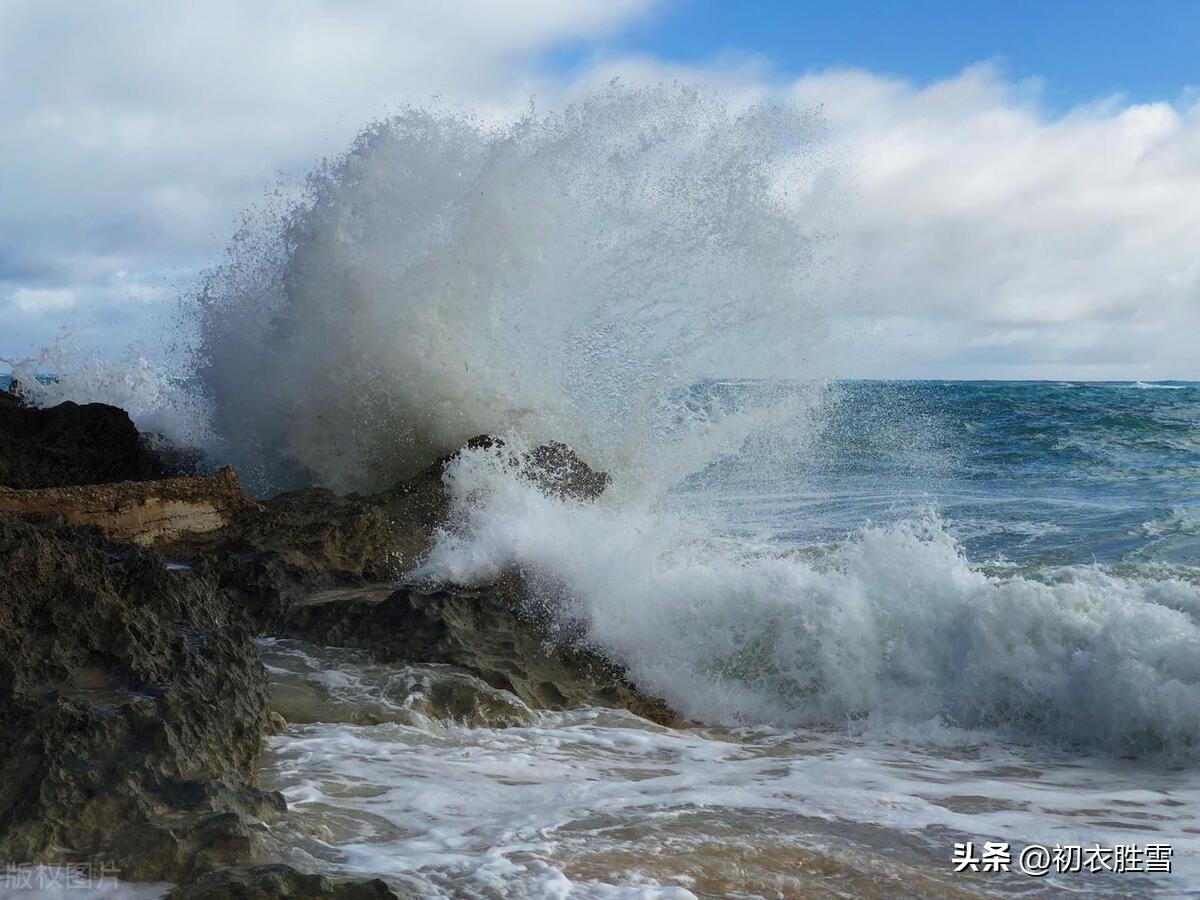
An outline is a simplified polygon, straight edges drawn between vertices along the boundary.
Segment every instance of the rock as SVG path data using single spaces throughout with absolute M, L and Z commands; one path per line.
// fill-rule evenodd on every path
M 164 550 L 179 549 L 190 541 L 229 526 L 237 515 L 257 507 L 242 492 L 232 469 L 227 467 L 208 477 L 189 477 L 152 481 L 132 481 L 23 490 L 0 487 L 0 511 L 24 515 L 55 516 L 72 525 L 94 525 L 113 539 Z
M 534 708 L 559 709 L 586 704 L 625 708 L 661 724 L 679 723 L 679 717 L 660 700 L 640 693 L 624 676 L 622 670 L 584 644 L 577 636 L 562 633 L 529 594 L 527 581 L 516 571 L 493 585 L 473 590 L 452 586 L 405 586 L 387 595 L 371 590 L 305 592 L 296 589 L 286 598 L 272 599 L 269 632 L 325 645 L 365 649 L 379 661 L 417 664 L 444 663 L 477 675 L 490 686 L 510 692 Z M 404 559 L 394 562 L 394 571 L 402 572 L 428 550 L 436 528 L 445 523 L 451 507 L 441 476 L 454 455 L 444 458 L 410 480 L 369 498 L 345 498 L 341 501 L 387 510 L 392 531 L 379 534 L 382 544 L 399 539 Z M 609 475 L 592 470 L 564 444 L 551 442 L 512 460 L 512 464 L 550 493 L 579 500 L 593 500 L 607 487 Z M 469 442 L 467 448 L 503 448 L 502 442 L 483 435 Z
M 241 512 L 211 546 L 192 554 L 198 567 L 213 573 L 225 590 L 232 593 L 265 631 L 269 631 L 290 604 L 323 589 L 389 579 L 399 574 L 404 562 L 395 545 L 402 544 L 401 530 L 386 507 L 357 496 L 341 497 L 325 489 L 314 488 L 282 495 Z
M 0 390 L 0 484 L 16 488 L 41 488 L 71 485 L 153 479 L 182 473 L 177 467 L 184 459 L 168 460 L 141 436 L 126 412 L 118 408 L 97 403 L 83 405 L 67 402 L 45 409 L 30 407 L 14 394 Z
M 105 861 L 130 880 L 182 880 L 209 866 L 253 860 L 263 825 L 285 809 L 282 797 L 253 787 L 267 719 L 267 682 L 248 623 L 210 579 L 168 570 L 158 554 L 111 543 L 93 530 L 33 524 L 0 514 L 0 863 Z
M 661 724 L 680 724 L 680 718 L 662 700 L 642 694 L 625 677 L 622 670 L 573 636 L 561 634 L 525 600 L 524 580 L 514 573 L 494 586 L 478 590 L 446 588 L 425 591 L 406 586 L 381 599 L 368 593 L 320 595 L 292 607 L 280 623 L 280 634 L 320 644 L 365 649 L 382 662 L 443 663 L 466 669 L 494 687 L 507 690 L 534 708 L 560 709 L 587 704 L 623 708 Z
M 318 591 L 395 580 L 410 572 L 429 551 L 436 529 L 444 524 L 451 508 L 443 480 L 444 467 L 457 456 L 457 452 L 439 460 L 415 476 L 376 494 L 339 496 L 323 488 L 313 488 L 280 495 L 240 514 L 213 547 L 205 547 L 205 564 L 216 572 L 224 588 L 240 598 L 266 631 L 272 631 L 291 606 Z M 554 442 L 537 447 L 520 459 L 523 473 L 557 495 L 579 499 L 595 499 L 609 482 L 608 474 L 594 471 L 564 444 Z M 464 449 L 501 448 L 504 442 L 486 435 L 469 440 Z
M 286 897 L 295 900 L 400 900 L 399 895 L 390 889 L 384 881 L 377 879 L 358 881 L 334 881 L 325 876 L 302 873 L 287 865 L 274 864 L 230 867 L 207 872 L 190 883 L 175 888 L 167 894 L 165 900 L 281 900 Z
M 297 640 L 282 639 L 265 642 L 262 647 L 264 661 L 271 673 L 271 707 L 291 724 L 328 723 L 371 725 L 390 723 L 422 727 L 429 718 L 472 728 L 501 728 L 533 725 L 537 718 L 535 712 L 510 692 L 493 687 L 476 676 L 453 666 L 439 664 L 399 665 L 377 662 L 367 651 L 336 647 L 324 647 Z M 340 677 L 331 681 L 330 672 L 337 672 Z

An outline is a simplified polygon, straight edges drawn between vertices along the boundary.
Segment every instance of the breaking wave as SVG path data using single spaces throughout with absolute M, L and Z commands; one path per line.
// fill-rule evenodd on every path
M 796 200 L 814 158 L 811 116 L 784 107 L 733 110 L 715 97 L 680 86 L 635 90 L 614 85 L 557 114 L 531 114 L 502 126 L 464 115 L 417 109 L 367 130 L 346 155 L 316 170 L 295 206 L 256 218 L 234 241 L 227 262 L 210 277 L 198 309 L 198 376 L 210 401 L 222 452 L 266 490 L 317 482 L 344 489 L 383 485 L 480 433 L 515 429 L 536 438 L 561 438 L 609 470 L 654 469 L 666 458 L 688 456 L 674 427 L 670 454 L 660 445 L 668 424 L 676 425 L 679 391 L 699 376 L 736 367 L 751 372 L 766 359 L 786 373 L 812 378 L 811 350 L 820 322 L 814 303 L 812 244 Z M 713 441 L 710 422 L 694 434 L 692 440 Z
M 1194 758 L 1200 750 L 1200 584 L 1179 578 L 1140 578 L 1085 565 L 991 577 L 971 563 L 937 517 L 868 528 L 819 554 L 773 549 L 723 537 L 706 520 L 612 497 L 586 504 L 543 495 L 494 451 L 464 453 L 452 466 L 446 479 L 458 504 L 459 526 L 443 533 L 420 575 L 463 583 L 485 582 L 510 565 L 529 571 L 567 634 L 581 628 L 588 641 L 612 654 L 642 687 L 659 694 L 684 714 L 713 724 L 825 725 L 843 727 L 853 718 L 878 726 L 934 721 L 965 728 L 986 727 L 1095 747 L 1114 753 Z

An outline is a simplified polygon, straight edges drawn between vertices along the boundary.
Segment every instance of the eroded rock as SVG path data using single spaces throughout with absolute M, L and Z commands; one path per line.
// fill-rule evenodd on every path
M 241 599 L 266 631 L 273 631 L 291 606 L 318 591 L 398 579 L 413 569 L 429 551 L 436 529 L 445 523 L 451 506 L 443 480 L 444 469 L 458 453 L 440 459 L 415 476 L 376 494 L 340 496 L 320 487 L 283 494 L 240 513 L 212 545 L 197 546 L 192 555 L 203 554 L 204 564 L 216 573 L 224 587 Z M 519 458 L 522 473 L 556 495 L 578 499 L 595 499 L 609 482 L 608 474 L 594 471 L 563 443 L 548 443 Z M 469 440 L 466 449 L 500 448 L 504 443 L 485 435 Z
M 267 713 L 267 681 L 247 621 L 209 579 L 168 571 L 159 555 L 110 542 L 91 530 L 33 524 L 0 514 L 0 863 L 104 861 L 117 867 L 124 879 L 178 881 L 212 865 L 244 862 L 254 857 L 262 824 L 284 811 L 283 798 L 253 786 Z
M 280 623 L 280 633 L 319 644 L 365 649 L 381 662 L 444 663 L 465 669 L 497 688 L 509 691 L 534 708 L 562 709 L 586 704 L 624 708 L 660 724 L 679 724 L 680 718 L 662 700 L 642 694 L 625 677 L 622 670 L 573 636 L 558 631 L 550 620 L 527 601 L 523 579 L 515 572 L 486 589 L 443 588 L 430 591 L 406 586 L 383 598 L 368 593 L 319 595 L 292 607 Z
M 0 487 L 0 511 L 22 515 L 53 516 L 71 525 L 97 527 L 112 539 L 168 551 L 186 552 L 191 546 L 205 537 L 228 527 L 240 515 L 258 507 L 242 493 L 233 469 L 226 467 L 213 475 L 204 477 L 185 477 L 153 481 L 131 481 L 23 490 Z
M 380 879 L 353 881 L 336 881 L 322 875 L 302 873 L 287 865 L 272 864 L 231 867 L 215 870 L 202 875 L 190 883 L 176 887 L 166 895 L 165 900 L 282 900 L 287 897 L 293 900 L 400 900 L 400 896 Z

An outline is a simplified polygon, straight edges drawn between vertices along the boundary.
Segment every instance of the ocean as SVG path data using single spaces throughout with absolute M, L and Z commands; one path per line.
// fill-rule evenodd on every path
M 318 696 L 327 721 L 295 725 L 273 740 L 263 779 L 290 800 L 293 860 L 395 878 L 429 897 L 544 897 L 1086 896 L 1190 896 L 1200 889 L 1200 842 L 1193 813 L 1200 800 L 1200 385 L 1127 383 L 852 382 L 826 386 L 821 427 L 794 446 L 747 447 L 716 460 L 664 496 L 643 504 L 620 495 L 588 505 L 544 497 L 482 458 L 462 460 L 452 482 L 473 508 L 464 530 L 444 538 L 425 565 L 426 574 L 470 582 L 514 561 L 539 573 L 593 642 L 628 667 L 635 680 L 704 725 L 673 731 L 609 709 L 533 712 L 510 728 L 480 728 L 425 718 L 413 709 L 427 671 L 381 667 L 353 653 L 269 640 L 264 648 L 276 684 Z M 691 387 L 685 409 L 735 408 L 788 391 L 776 383 L 707 381 Z M 954 872 L 955 844 L 1007 843 L 1011 871 Z M 1019 853 L 1031 844 L 1060 851 L 1063 870 L 1028 876 L 1019 870 Z M 1147 846 L 1170 847 L 1171 873 L 1142 871 Z M 1113 872 L 1120 852 L 1143 862 Z

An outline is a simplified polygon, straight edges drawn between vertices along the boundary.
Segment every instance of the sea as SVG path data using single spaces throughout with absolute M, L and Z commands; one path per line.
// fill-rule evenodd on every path
M 440 667 L 381 665 L 356 652 L 265 638 L 263 657 L 292 724 L 269 742 L 260 780 L 285 794 L 290 812 L 274 833 L 279 858 L 306 868 L 387 879 L 427 897 L 750 897 L 1195 896 L 1200 885 L 1200 405 L 1200 383 L 850 381 L 825 384 L 803 440 L 757 444 L 753 437 L 651 500 L 614 489 L 592 504 L 545 496 L 485 450 L 462 456 L 446 477 L 462 516 L 422 564 L 421 576 L 481 583 L 509 564 L 521 564 L 591 642 L 695 723 L 673 730 L 609 708 L 531 711 L 513 696 L 496 700 L 509 713 L 492 722 L 439 718 L 423 701 Z M 774 382 L 710 379 L 692 384 L 675 408 L 678 417 L 767 405 L 802 392 L 811 411 L 812 387 Z M 102 896 L 158 896 L 159 888 L 124 885 Z
M 462 582 L 516 561 L 541 573 L 597 645 L 698 724 L 672 730 L 605 708 L 532 713 L 525 722 L 494 729 L 412 715 L 425 673 L 286 641 L 267 641 L 264 650 L 277 683 L 314 690 L 339 721 L 294 725 L 273 741 L 262 778 L 288 796 L 293 826 L 314 839 L 309 851 L 344 872 L 390 876 L 426 897 L 1195 896 L 1200 883 L 1200 501 L 1200 385 L 1169 383 L 923 382 L 839 383 L 823 429 L 797 450 L 770 455 L 770 478 L 763 476 L 764 453 L 723 457 L 651 509 L 551 500 L 477 459 L 450 480 L 476 507 L 464 532 L 442 540 L 424 570 Z M 768 391 L 760 382 L 714 381 L 694 386 L 691 398 L 701 407 Z M 373 708 L 378 722 L 349 725 L 354 707 Z M 994 843 L 992 872 L 969 862 Z

